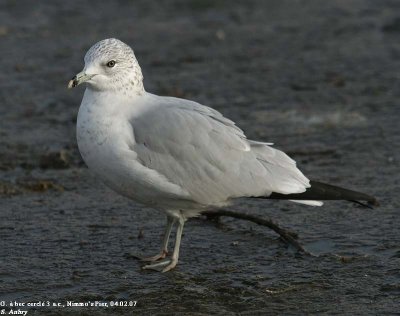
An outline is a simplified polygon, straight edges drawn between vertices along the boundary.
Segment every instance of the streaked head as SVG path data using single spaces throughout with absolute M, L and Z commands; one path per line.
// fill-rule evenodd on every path
M 112 38 L 100 41 L 95 44 L 89 49 L 84 58 L 85 66 L 83 71 L 74 76 L 68 84 L 68 88 L 72 88 L 77 86 L 82 83 L 86 82 L 92 90 L 103 91 L 121 91 L 127 93 L 132 92 L 140 93 L 144 91 L 143 86 L 143 78 L 141 70 L 133 51 L 128 45 L 117 39 Z

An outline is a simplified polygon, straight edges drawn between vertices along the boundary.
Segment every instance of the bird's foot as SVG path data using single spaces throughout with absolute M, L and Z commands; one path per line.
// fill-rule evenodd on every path
M 169 253 L 165 250 L 162 250 L 160 253 L 154 256 L 148 257 L 144 257 L 140 258 L 141 261 L 152 262 L 157 261 L 161 259 L 164 259 L 168 254 Z
M 177 264 L 178 260 L 174 259 L 166 259 L 164 260 L 143 266 L 142 269 L 149 269 L 161 272 L 165 272 L 169 271 L 174 268 Z

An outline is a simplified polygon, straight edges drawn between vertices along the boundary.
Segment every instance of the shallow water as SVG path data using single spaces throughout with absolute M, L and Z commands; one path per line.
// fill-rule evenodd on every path
M 395 314 L 399 311 L 400 277 L 400 239 L 397 192 L 399 188 L 399 93 L 398 84 L 400 44 L 399 4 L 394 1 L 252 1 L 229 3 L 225 1 L 116 1 L 100 7 L 94 1 L 37 3 L 5 0 L 0 3 L 0 45 L 2 53 L 0 79 L 0 187 L 1 201 L 0 224 L 0 301 L 36 302 L 137 301 L 136 307 L 113 307 L 112 314 L 175 315 L 256 315 L 339 314 L 358 315 Z M 132 257 L 136 254 L 151 255 L 158 250 L 165 219 L 162 214 L 120 197 L 99 183 L 88 171 L 81 160 L 75 143 L 75 120 L 83 89 L 66 91 L 67 81 L 81 69 L 84 52 L 96 41 L 113 35 L 131 44 L 144 72 L 146 89 L 155 93 L 189 98 L 214 107 L 238 123 L 250 138 L 273 142 L 291 155 L 310 178 L 344 186 L 376 195 L 382 206 L 373 210 L 342 202 L 327 202 L 323 208 L 313 208 L 284 202 L 239 200 L 235 209 L 270 218 L 299 234 L 300 242 L 317 257 L 303 256 L 285 245 L 272 231 L 254 224 L 227 218 L 219 225 L 201 218 L 189 221 L 185 228 L 180 262 L 176 270 L 165 274 L 140 270 L 140 263 Z M 28 315 L 109 315 L 112 308 L 38 307 L 29 309 Z

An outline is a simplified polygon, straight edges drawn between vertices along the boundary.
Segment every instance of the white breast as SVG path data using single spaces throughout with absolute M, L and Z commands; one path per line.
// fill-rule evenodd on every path
M 116 100 L 112 102 L 108 102 L 107 97 L 103 95 L 99 96 L 87 89 L 86 91 L 79 110 L 77 121 L 77 139 L 79 150 L 85 162 L 90 169 L 108 185 L 121 194 L 127 195 L 125 191 L 129 188 L 129 191 L 134 191 L 132 187 L 134 182 L 132 178 L 125 176 L 128 170 L 130 174 L 135 170 L 136 158 L 135 152 L 129 150 L 134 144 L 134 136 L 128 121 L 124 117 L 124 112 L 123 108 L 112 107 Z

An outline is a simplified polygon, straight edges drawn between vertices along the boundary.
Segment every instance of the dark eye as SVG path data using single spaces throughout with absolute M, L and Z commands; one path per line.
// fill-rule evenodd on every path
M 116 62 L 113 60 L 112 59 L 111 61 L 107 62 L 106 66 L 107 64 L 107 67 L 111 68 L 115 66 Z

